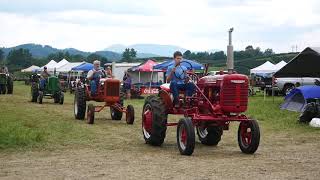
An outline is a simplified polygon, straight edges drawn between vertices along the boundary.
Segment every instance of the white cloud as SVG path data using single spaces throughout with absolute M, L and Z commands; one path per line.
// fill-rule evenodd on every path
M 87 1 L 83 0 L 73 1 L 42 1 L 37 6 L 35 0 L 27 1 L 5 0 L 0 2 L 0 40 L 0 46 L 11 46 L 31 42 L 50 45 L 60 48 L 72 47 L 88 51 L 101 50 L 112 44 L 128 44 L 143 43 L 168 44 L 178 45 L 193 50 L 221 49 L 225 51 L 227 43 L 227 31 L 231 26 L 235 27 L 234 38 L 235 49 L 242 49 L 249 44 L 259 46 L 263 49 L 271 47 L 278 51 L 289 51 L 292 44 L 320 45 L 312 35 L 320 35 L 315 29 L 320 27 L 320 14 L 317 10 L 320 4 L 315 0 L 300 1 L 296 0 L 257 0 L 229 0 L 225 1 L 219 0 L 178 1 L 168 0 L 146 0 L 134 2 L 127 0 Z M 41 6 L 42 10 L 37 11 Z

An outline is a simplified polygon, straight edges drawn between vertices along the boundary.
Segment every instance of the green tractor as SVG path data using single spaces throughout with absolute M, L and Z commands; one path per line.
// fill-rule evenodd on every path
M 0 94 L 12 94 L 13 92 L 13 78 L 7 73 L 0 73 Z
M 33 77 L 31 77 L 31 101 L 34 102 L 39 102 L 39 104 L 42 104 L 44 96 L 45 97 L 54 99 L 54 103 L 64 104 L 64 94 L 60 86 L 59 80 L 56 76 L 52 76 L 47 79 L 45 85 L 43 89 L 41 88 L 40 87 L 40 83 L 39 76 L 37 75 L 33 75 Z

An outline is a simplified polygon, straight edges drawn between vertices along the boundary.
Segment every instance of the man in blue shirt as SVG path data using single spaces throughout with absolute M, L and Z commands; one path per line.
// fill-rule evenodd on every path
M 186 93 L 187 97 L 191 97 L 193 95 L 194 91 L 194 84 L 190 82 L 186 75 L 187 68 L 181 64 L 182 58 L 182 53 L 178 51 L 176 51 L 173 56 L 174 58 L 174 64 L 168 67 L 166 74 L 167 78 L 167 82 L 170 82 L 170 89 L 173 95 L 174 101 L 173 99 L 174 107 L 178 107 L 179 105 L 179 91 L 186 91 Z

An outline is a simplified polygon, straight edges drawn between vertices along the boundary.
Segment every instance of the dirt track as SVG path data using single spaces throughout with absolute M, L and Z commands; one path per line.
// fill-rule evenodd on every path
M 197 143 L 194 154 L 190 157 L 182 156 L 178 154 L 174 134 L 174 129 L 170 129 L 171 132 L 163 147 L 151 147 L 144 144 L 141 140 L 130 142 L 121 150 L 98 149 L 94 150 L 89 148 L 79 149 L 76 146 L 68 150 L 16 153 L 1 154 L 0 175 L 0 179 L 86 179 L 90 178 L 115 179 L 160 179 L 240 179 L 244 178 L 251 179 L 317 179 L 320 175 L 320 153 L 319 138 L 311 140 L 307 137 L 299 137 L 294 139 L 287 135 L 273 134 L 277 138 L 276 142 L 270 138 L 265 138 L 255 156 L 242 154 L 237 146 L 235 132 L 226 132 L 221 143 L 218 147 L 207 147 Z

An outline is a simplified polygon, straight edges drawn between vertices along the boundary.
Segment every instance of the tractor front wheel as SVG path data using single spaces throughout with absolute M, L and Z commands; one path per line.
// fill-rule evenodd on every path
M 87 110 L 87 124 L 93 124 L 94 122 L 94 120 L 95 108 L 93 104 L 89 104 Z
M 86 108 L 86 97 L 85 90 L 86 89 L 78 87 L 75 92 L 74 105 L 74 113 L 75 119 L 83 120 L 85 116 Z
M 120 111 L 114 107 L 110 106 L 110 111 L 112 120 L 121 120 L 122 118 L 123 112 Z
M 126 119 L 126 123 L 129 124 L 133 124 L 134 122 L 134 117 L 135 119 L 134 112 L 134 107 L 132 105 L 128 105 L 127 108 Z
M 156 96 L 148 96 L 145 101 L 145 103 L 143 107 L 142 116 L 142 132 L 146 143 L 149 144 L 156 146 L 160 146 L 164 141 L 166 135 L 167 123 L 167 115 L 165 106 L 161 98 Z
M 242 121 L 239 126 L 238 133 L 238 143 L 240 148 L 243 153 L 248 154 L 253 154 L 258 148 L 260 140 L 260 131 L 259 126 L 256 120 L 251 120 L 247 121 Z
M 43 95 L 44 95 L 42 91 L 39 91 L 38 98 L 39 105 L 40 104 L 44 103 L 43 102 Z
M 211 146 L 215 146 L 220 142 L 223 131 L 222 127 L 218 126 L 211 126 L 204 128 L 206 127 L 199 127 L 201 126 L 197 127 L 197 131 L 198 137 L 201 143 L 205 145 Z
M 195 146 L 195 136 L 194 127 L 191 119 L 189 118 L 181 118 L 179 122 L 177 128 L 177 142 L 179 150 L 182 155 L 190 155 L 193 153 Z

